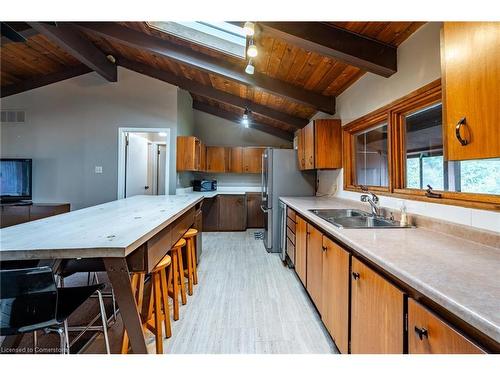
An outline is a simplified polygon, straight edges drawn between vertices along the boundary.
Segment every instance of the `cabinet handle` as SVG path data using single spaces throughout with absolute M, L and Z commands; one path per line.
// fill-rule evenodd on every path
M 420 340 L 423 340 L 424 336 L 426 338 L 428 338 L 428 333 L 427 329 L 423 328 L 420 328 L 416 326 L 415 325 L 414 329 L 416 333 L 417 334 L 418 334 Z
M 456 137 L 462 146 L 466 146 L 468 143 L 468 141 L 467 140 L 462 138 L 460 132 L 462 126 L 466 126 L 466 117 L 462 117 L 458 122 L 455 128 L 455 133 Z
M 356 272 L 352 272 L 352 276 L 354 280 L 356 280 L 360 278 L 360 274 Z
M 328 251 L 327 250 L 327 247 L 326 246 L 322 246 L 323 253 L 324 252 Z

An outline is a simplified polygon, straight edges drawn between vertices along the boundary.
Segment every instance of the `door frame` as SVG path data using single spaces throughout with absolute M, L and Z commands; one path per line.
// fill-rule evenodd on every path
M 125 163 L 126 159 L 125 154 L 126 133 L 132 132 L 149 133 L 157 133 L 162 132 L 166 133 L 165 142 L 167 149 L 170 145 L 170 137 L 171 135 L 170 128 L 152 128 L 130 127 L 118 127 L 118 168 L 117 199 L 123 199 L 125 196 Z M 166 192 L 169 185 L 169 177 L 170 161 L 167 154 L 165 165 L 165 180 Z

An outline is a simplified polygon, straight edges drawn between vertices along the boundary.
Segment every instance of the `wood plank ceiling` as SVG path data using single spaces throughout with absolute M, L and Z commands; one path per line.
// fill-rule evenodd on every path
M 267 87 L 243 83 L 239 80 L 219 74 L 209 69 L 204 69 L 171 57 L 157 49 L 134 45 L 73 25 L 79 33 L 105 55 L 112 55 L 118 64 L 172 83 L 191 91 L 194 101 L 241 116 L 246 105 L 252 110 L 252 120 L 286 134 L 304 125 L 318 111 L 318 107 L 289 96 L 285 91 L 291 88 L 300 91 L 299 95 L 309 94 L 313 97 L 331 99 L 333 104 L 335 98 L 364 74 L 364 70 L 331 57 L 302 48 L 271 33 L 263 32 L 255 36 L 259 54 L 254 60 L 255 72 L 265 80 L 271 80 L 277 89 L 269 91 Z M 41 81 L 47 84 L 54 80 L 68 78 L 73 71 L 85 73 L 86 69 L 75 69 L 87 60 L 78 59 L 46 36 L 35 32 L 26 25 L 16 23 L 16 29 L 23 30 L 27 37 L 27 42 L 12 42 L 3 36 L 0 51 L 0 64 L 2 97 L 31 88 L 29 82 Z M 336 22 L 329 24 L 333 27 L 352 32 L 356 35 L 387 44 L 390 48 L 397 47 L 424 23 L 418 22 Z M 180 47 L 186 47 L 202 56 L 208 56 L 243 71 L 247 62 L 203 46 L 197 45 L 148 27 L 145 22 L 127 22 L 112 24 L 134 30 L 143 35 L 155 37 Z M 58 78 L 57 73 L 70 71 Z M 50 75 L 54 76 L 53 80 L 47 79 Z M 283 89 L 278 84 L 284 84 Z

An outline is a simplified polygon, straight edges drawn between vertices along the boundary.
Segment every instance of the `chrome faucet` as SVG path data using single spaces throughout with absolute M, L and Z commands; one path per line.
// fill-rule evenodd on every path
M 370 204 L 372 212 L 372 216 L 376 217 L 380 217 L 379 210 L 379 205 L 378 207 L 379 200 L 378 196 L 371 192 L 366 188 L 366 187 L 362 186 L 361 187 L 362 190 L 371 195 L 363 194 L 360 198 L 361 202 L 367 202 Z

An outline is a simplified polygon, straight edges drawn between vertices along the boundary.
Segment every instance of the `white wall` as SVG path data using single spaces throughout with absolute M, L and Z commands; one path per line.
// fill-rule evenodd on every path
M 206 145 L 235 146 L 260 146 L 283 147 L 291 148 L 292 143 L 264 132 L 250 128 L 245 128 L 240 124 L 200 111 L 194 109 L 194 134 L 202 140 Z M 238 187 L 253 187 L 260 186 L 261 178 L 260 174 L 218 174 L 196 173 L 193 178 L 212 178 L 218 181 L 219 186 Z
M 117 189 L 118 127 L 128 127 L 171 128 L 170 163 L 170 193 L 175 193 L 176 182 L 175 163 L 175 147 L 177 131 L 177 87 L 119 67 L 117 84 L 106 82 L 94 72 L 88 74 L 2 99 L 0 103 L 3 109 L 23 109 L 27 111 L 25 125 L 1 125 L 1 157 L 24 157 L 33 159 L 33 200 L 39 202 L 71 202 L 72 210 L 116 199 Z M 103 166 L 103 174 L 94 174 L 94 166 Z
M 402 44 L 398 47 L 398 72 L 389 78 L 385 78 L 368 73 L 351 86 L 337 98 L 337 109 L 335 118 L 340 118 L 344 125 L 385 105 L 441 77 L 440 60 L 440 35 L 441 23 L 428 23 L 422 27 Z M 381 196 L 380 200 L 381 205 L 398 210 L 403 204 L 407 207 L 408 212 L 432 217 L 470 226 L 496 231 L 500 231 L 500 213 L 489 211 L 464 208 L 460 207 L 407 200 Z M 318 194 L 334 195 L 343 198 L 359 200 L 360 194 L 343 190 L 343 175 L 341 170 L 335 171 L 319 171 L 318 176 L 320 183 Z M 325 114 L 319 113 L 314 118 L 325 118 Z

